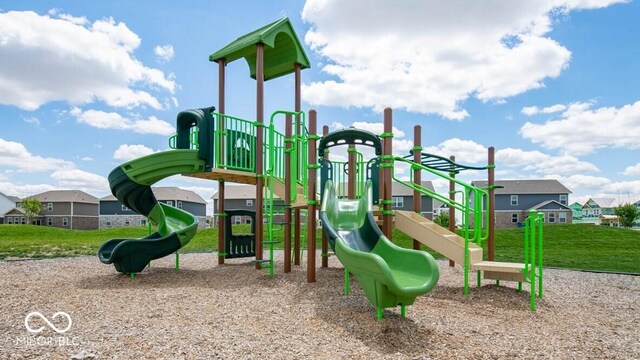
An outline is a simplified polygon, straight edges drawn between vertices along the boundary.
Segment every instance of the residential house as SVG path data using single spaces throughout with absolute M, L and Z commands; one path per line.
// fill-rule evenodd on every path
M 9 219 L 8 216 L 5 220 L 5 215 L 14 215 L 6 213 L 10 212 L 15 209 L 20 201 L 20 199 L 16 197 L 6 195 L 0 192 L 0 224 L 5 223 L 14 223 L 13 218 Z
M 413 190 L 410 188 L 394 181 L 392 184 L 392 202 L 393 200 L 392 209 L 397 210 L 413 211 Z M 421 200 L 421 214 L 428 219 L 433 220 L 434 212 L 434 203 L 433 199 L 425 195 L 422 195 Z M 435 192 L 432 181 L 422 181 L 422 186 L 434 192 Z
M 250 210 L 255 211 L 256 207 L 256 189 L 255 185 L 227 185 L 225 188 L 224 204 L 226 209 L 241 210 Z M 276 213 L 282 213 L 275 216 L 273 221 L 280 222 L 284 222 L 284 216 L 282 215 L 284 208 L 284 201 L 276 195 L 274 193 L 274 209 Z M 212 196 L 213 204 L 213 211 L 212 226 L 217 226 L 218 222 L 218 199 L 219 193 L 217 192 Z M 246 224 L 250 223 L 250 218 L 245 216 L 237 216 L 232 219 L 232 223 L 237 224 Z M 269 193 L 265 188 L 265 203 Z M 262 220 L 266 223 L 266 218 Z
M 255 210 L 255 185 L 241 185 L 233 186 L 225 186 L 225 209 L 232 209 Z M 396 210 L 400 210 L 413 211 L 413 190 L 398 183 L 394 182 L 392 186 L 392 199 L 393 203 L 392 208 Z M 421 213 L 429 219 L 433 219 L 433 202 L 430 197 L 422 196 Z M 218 193 L 213 194 L 213 203 L 214 227 L 217 223 L 218 203 Z M 281 212 L 284 208 L 284 204 L 283 200 L 274 195 L 274 205 L 276 212 Z M 246 217 L 237 217 L 233 222 L 238 224 L 243 223 L 248 223 L 249 219 Z M 421 185 L 433 191 L 435 190 L 431 181 L 425 181 Z M 283 221 L 283 215 L 276 215 L 274 221 L 279 222 Z M 265 189 L 265 197 L 268 193 Z M 346 193 L 346 189 L 344 189 L 343 193 Z
M 622 205 L 629 204 L 633 204 L 640 210 L 640 200 L 617 198 L 602 198 L 590 198 L 582 207 L 583 214 L 582 219 L 583 223 L 587 223 L 599 225 L 618 227 L 620 226 L 619 219 L 615 212 L 616 208 Z
M 182 209 L 198 217 L 199 221 L 198 227 L 203 228 L 207 226 L 206 209 L 206 201 L 195 192 L 174 187 L 152 187 L 152 191 L 158 201 L 177 208 Z M 147 224 L 146 217 L 135 212 L 124 205 L 113 195 L 109 195 L 100 199 L 99 214 L 99 224 L 100 228 L 107 228 L 131 226 L 142 226 Z
M 558 181 L 551 179 L 543 180 L 501 180 L 495 181 L 495 219 L 497 228 L 514 227 L 521 225 L 532 209 L 543 213 L 545 222 L 551 224 L 572 222 L 572 210 L 568 205 L 568 196 L 572 192 Z M 471 185 L 482 188 L 487 188 L 487 181 L 473 181 Z
M 41 203 L 42 208 L 38 218 L 34 220 L 37 225 L 41 225 L 52 226 L 62 228 L 82 230 L 98 229 L 98 210 L 99 204 L 97 198 L 82 191 L 76 190 L 52 190 L 32 196 L 32 198 L 38 199 Z
M 582 209 L 583 205 L 577 202 L 574 202 L 569 206 L 572 210 L 572 223 L 576 224 L 583 223 L 583 211 Z

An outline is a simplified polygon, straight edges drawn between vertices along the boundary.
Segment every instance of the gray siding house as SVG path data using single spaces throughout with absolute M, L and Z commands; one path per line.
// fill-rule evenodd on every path
M 227 185 L 225 188 L 225 195 L 224 200 L 225 209 L 242 210 L 256 210 L 256 189 L 255 185 Z M 212 227 L 216 227 L 218 224 L 218 191 L 212 196 L 213 204 L 213 210 Z M 274 194 L 274 208 L 276 212 L 284 212 L 284 201 Z M 246 224 L 250 223 L 250 217 L 241 216 L 237 216 L 232 219 L 232 224 Z M 273 217 L 275 222 L 284 222 L 284 215 L 280 214 L 277 214 Z M 265 204 L 269 194 L 265 189 Z M 266 218 L 262 220 L 266 223 Z
M 52 190 L 32 196 L 40 201 L 42 207 L 39 218 L 35 220 L 37 225 L 41 225 L 52 226 L 62 228 L 82 230 L 90 230 L 98 228 L 98 199 L 90 194 L 77 190 Z
M 14 223 L 13 215 L 13 210 L 17 210 L 16 209 L 20 200 L 18 197 L 8 196 L 0 192 L 0 224 L 7 223 Z M 12 215 L 10 220 L 8 215 Z
M 495 180 L 495 209 L 496 227 L 502 228 L 509 227 L 516 227 L 522 224 L 532 209 L 544 213 L 545 223 L 551 224 L 572 222 L 572 210 L 568 205 L 568 198 L 571 191 L 558 181 L 550 179 L 542 180 Z M 471 185 L 482 188 L 487 188 L 487 181 L 473 181 Z
M 230 209 L 255 210 L 255 185 L 241 185 L 237 186 L 225 186 L 225 208 Z M 413 190 L 405 186 L 394 182 L 392 186 L 392 199 L 393 203 L 392 208 L 396 210 L 400 210 L 413 211 Z M 433 201 L 430 197 L 422 196 L 421 213 L 427 218 L 432 219 L 433 215 Z M 213 226 L 217 226 L 218 216 L 218 194 L 217 192 L 212 196 L 213 204 Z M 284 201 L 278 197 L 274 195 L 274 205 L 276 212 L 284 210 Z M 248 218 L 244 217 L 238 217 L 231 220 L 237 224 L 244 223 L 248 223 Z M 430 190 L 435 191 L 431 181 L 425 181 L 421 184 Z M 284 221 L 283 215 L 274 215 L 274 222 L 280 222 Z M 268 193 L 265 189 L 265 197 Z
M 177 208 L 182 209 L 198 217 L 199 221 L 198 228 L 206 227 L 206 201 L 193 191 L 185 190 L 175 187 L 152 187 L 152 191 L 158 201 Z M 133 211 L 125 206 L 112 195 L 100 198 L 99 205 L 99 225 L 100 229 L 107 228 L 133 226 L 143 226 L 147 224 L 147 218 Z
M 397 210 L 413 211 L 413 190 L 399 183 L 393 182 L 392 185 L 392 209 Z M 432 221 L 434 214 L 434 203 L 433 199 L 425 195 L 421 196 L 421 214 Z M 433 185 L 431 181 L 422 181 L 422 186 L 430 190 L 435 192 Z

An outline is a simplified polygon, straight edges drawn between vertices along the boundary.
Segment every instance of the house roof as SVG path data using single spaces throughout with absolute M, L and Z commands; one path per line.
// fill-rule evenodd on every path
M 603 208 L 613 208 L 627 204 L 635 204 L 640 202 L 640 199 L 635 199 L 630 197 L 624 198 L 614 198 L 601 197 L 597 198 L 590 198 L 581 208 L 591 208 L 589 205 L 590 202 L 594 202 L 598 207 Z
M 285 17 L 242 36 L 209 56 L 209 60 L 217 62 L 224 57 L 226 64 L 244 57 L 250 69 L 250 76 L 255 79 L 256 75 L 256 63 L 257 51 L 256 44 L 260 43 L 264 44 L 264 77 L 265 81 L 294 72 L 296 62 L 303 69 L 310 67 L 310 61 L 288 18 Z
M 19 197 L 13 196 L 8 196 L 6 197 L 12 201 L 12 202 L 17 203 L 22 201 Z
M 2 214 L 3 216 L 10 215 L 16 215 L 20 214 L 23 215 L 27 212 L 24 209 L 20 208 L 13 208 L 11 209 L 3 214 Z
M 392 184 L 392 196 L 413 196 L 413 189 L 410 188 L 400 183 L 394 181 Z M 435 190 L 432 182 L 430 181 L 422 181 L 421 183 L 423 187 L 425 187 L 430 190 L 434 192 L 435 192 Z
M 571 210 L 571 208 L 554 200 L 547 200 L 536 205 L 527 210 L 528 211 L 542 209 L 543 209 L 551 204 L 553 209 L 558 209 L 558 208 L 562 209 Z
M 171 200 L 182 201 L 186 201 L 194 203 L 206 204 L 207 203 L 201 196 L 196 193 L 192 191 L 183 189 L 176 187 L 152 187 L 152 190 L 157 200 L 164 201 Z M 100 199 L 100 201 L 117 201 L 116 197 L 112 195 L 108 195 Z
M 557 180 L 553 179 L 539 179 L 537 180 L 496 180 L 495 183 L 496 188 L 494 193 L 498 195 L 537 194 L 568 194 L 572 192 Z M 488 185 L 487 181 L 472 181 L 471 185 L 482 188 L 486 188 Z
M 81 203 L 98 204 L 98 199 L 95 197 L 85 192 L 78 190 L 53 190 L 30 196 L 39 200 L 44 203 L 47 202 L 72 202 Z

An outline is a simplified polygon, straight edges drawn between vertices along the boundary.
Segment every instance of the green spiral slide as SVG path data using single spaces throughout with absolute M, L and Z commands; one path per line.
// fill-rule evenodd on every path
M 157 231 L 147 237 L 136 239 L 112 239 L 105 242 L 98 251 L 99 260 L 107 265 L 113 263 L 117 271 L 130 274 L 141 272 L 151 260 L 167 256 L 184 246 L 195 236 L 198 225 L 198 218 L 183 210 L 158 202 L 151 189 L 151 185 L 169 176 L 204 171 L 205 161 L 198 157 L 198 150 L 171 150 L 153 154 L 127 162 L 114 169 L 108 177 L 112 193 L 123 204 L 134 211 L 147 217 L 151 223 L 157 226 Z
M 432 290 L 439 280 L 439 268 L 433 257 L 426 252 L 403 248 L 394 244 L 387 239 L 376 224 L 372 211 L 372 185 L 370 180 L 366 184 L 363 196 L 359 200 L 337 199 L 332 181 L 328 180 L 325 186 L 320 213 L 320 218 L 333 250 L 337 257 L 346 269 L 354 274 L 370 302 L 378 311 L 378 318 L 382 317 L 383 308 L 401 306 L 403 316 L 405 306 L 413 304 L 417 296 L 425 294 Z

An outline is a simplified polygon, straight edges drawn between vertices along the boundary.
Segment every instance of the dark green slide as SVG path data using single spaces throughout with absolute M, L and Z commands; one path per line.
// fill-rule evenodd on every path
M 114 169 L 108 177 L 112 193 L 123 204 L 134 211 L 147 217 L 151 223 L 157 226 L 156 232 L 144 238 L 136 239 L 112 239 L 105 242 L 98 251 L 100 261 L 107 264 L 113 263 L 117 271 L 124 273 L 134 273 L 141 272 L 151 260 L 167 256 L 184 246 L 195 236 L 198 225 L 198 218 L 183 210 L 158 202 L 151 189 L 151 185 L 169 176 L 204 171 L 205 161 L 198 158 L 198 150 L 172 150 L 153 154 L 127 162 Z
M 363 196 L 359 200 L 337 199 L 333 183 L 329 180 L 325 185 L 320 214 L 320 218 L 333 250 L 339 260 L 347 270 L 354 274 L 371 304 L 377 308 L 379 318 L 384 308 L 409 305 L 413 304 L 417 296 L 425 294 L 432 290 L 439 280 L 439 271 L 437 263 L 431 255 L 425 252 L 399 247 L 387 239 L 376 224 L 372 211 L 372 186 L 370 181 L 367 182 Z

